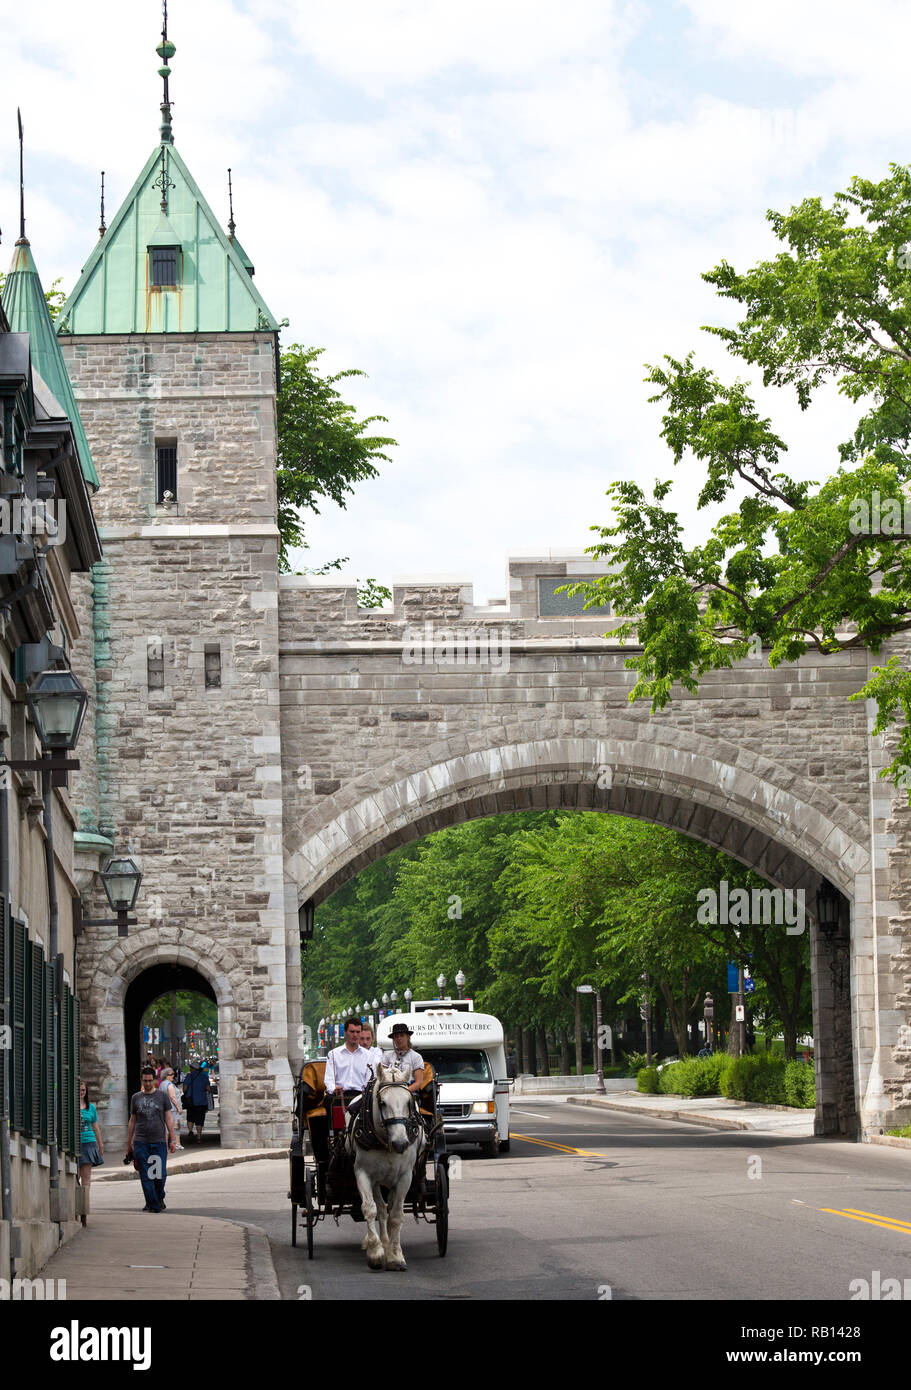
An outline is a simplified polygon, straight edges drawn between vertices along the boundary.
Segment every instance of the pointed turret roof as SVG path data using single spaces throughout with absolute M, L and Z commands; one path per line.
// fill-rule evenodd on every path
M 3 306 L 12 331 L 30 334 L 32 364 L 71 422 L 84 478 L 94 488 L 99 487 L 99 481 L 66 367 L 28 239 L 21 237 L 15 244 L 13 261 L 5 282 L 3 293 Z
M 134 186 L 94 250 L 61 313 L 57 333 L 93 334 L 275 330 L 280 326 L 252 282 L 250 258 L 225 234 L 174 145 L 167 142 L 154 149 Z M 161 234 L 164 214 L 180 250 L 177 287 L 150 285 L 150 247 L 163 245 Z

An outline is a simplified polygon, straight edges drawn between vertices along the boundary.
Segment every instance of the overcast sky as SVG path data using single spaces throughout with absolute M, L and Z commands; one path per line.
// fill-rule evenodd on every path
M 642 364 L 693 348 L 732 377 L 735 366 L 698 326 L 730 318 L 699 275 L 724 257 L 742 268 L 775 249 L 763 215 L 814 192 L 828 198 L 855 173 L 881 179 L 890 163 L 911 161 L 907 84 L 911 7 L 900 0 L 766 0 L 758 6 L 724 0 L 559 0 L 335 0 L 169 0 L 169 33 L 177 47 L 171 82 L 175 142 L 213 208 L 227 221 L 226 167 L 233 169 L 237 234 L 256 266 L 256 283 L 275 315 L 291 320 L 282 340 L 326 347 L 326 368 L 362 367 L 370 377 L 345 384 L 360 413 L 383 413 L 399 446 L 378 480 L 361 486 L 345 512 L 331 506 L 308 522 L 309 565 L 347 554 L 350 574 L 385 580 L 404 572 L 453 572 L 474 580 L 476 600 L 505 595 L 505 552 L 591 544 L 590 524 L 609 520 L 604 488 L 615 478 L 671 475 Z M 0 0 L 4 40 L 0 70 L 0 260 L 10 260 L 18 221 L 16 105 L 22 106 L 27 142 L 28 231 L 45 285 L 61 274 L 69 290 L 97 239 L 99 170 L 106 169 L 108 222 L 159 139 L 159 0 Z M 778 393 L 764 401 L 792 446 L 788 466 L 803 477 L 831 471 L 834 442 L 848 433 L 849 412 L 839 400 L 825 400 L 803 417 Z M 689 515 L 693 476 L 675 490 L 681 509 Z

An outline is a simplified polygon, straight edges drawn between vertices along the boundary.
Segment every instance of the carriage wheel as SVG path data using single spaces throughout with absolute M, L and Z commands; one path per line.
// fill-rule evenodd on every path
M 292 1247 L 296 1247 L 297 1243 L 297 1213 L 298 1209 L 296 1200 L 292 1198 L 291 1217 L 291 1241 Z
M 306 1203 L 305 1210 L 306 1222 L 308 1259 L 313 1259 L 314 1249 L 314 1238 L 313 1234 L 316 1217 L 314 1187 L 314 1175 L 312 1171 L 307 1173 L 305 1189 Z
M 446 1164 L 441 1162 L 436 1165 L 435 1176 L 435 1192 L 436 1230 L 438 1250 L 438 1254 L 442 1257 L 446 1255 L 448 1240 L 448 1170 Z

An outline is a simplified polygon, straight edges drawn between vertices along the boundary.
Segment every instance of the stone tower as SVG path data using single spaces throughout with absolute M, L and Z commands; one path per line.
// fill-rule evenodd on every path
M 286 932 L 283 894 L 278 652 L 276 482 L 277 322 L 252 283 L 253 267 L 237 241 L 223 231 L 173 144 L 166 82 L 174 47 L 163 37 L 162 138 L 90 256 L 59 320 L 59 338 L 101 482 L 94 504 L 105 553 L 79 595 L 82 638 L 72 662 L 94 699 L 75 796 L 80 818 L 77 847 L 88 916 L 110 916 L 96 890 L 98 866 L 112 847 L 133 853 L 144 875 L 135 924 L 124 939 L 115 926 L 86 928 L 78 947 L 85 1075 L 101 1098 L 106 1136 L 125 1131 L 128 1094 L 138 1087 L 141 1014 L 153 999 L 172 989 L 194 988 L 218 1005 L 222 1142 L 230 1146 L 286 1143 L 291 1081 L 288 1057 L 288 997 L 300 999 L 296 902 Z

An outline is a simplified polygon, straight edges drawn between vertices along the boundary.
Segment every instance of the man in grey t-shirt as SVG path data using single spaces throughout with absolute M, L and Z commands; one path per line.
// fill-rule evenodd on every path
M 168 1149 L 176 1150 L 177 1142 L 170 1102 L 166 1094 L 157 1089 L 154 1069 L 146 1065 L 141 1072 L 141 1091 L 134 1094 L 131 1101 L 127 1143 L 127 1152 L 132 1154 L 138 1165 L 145 1201 L 144 1211 L 159 1212 L 165 1209 L 166 1162 Z

